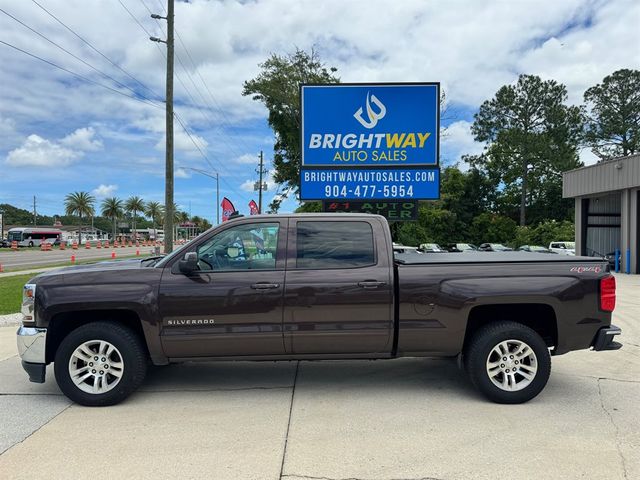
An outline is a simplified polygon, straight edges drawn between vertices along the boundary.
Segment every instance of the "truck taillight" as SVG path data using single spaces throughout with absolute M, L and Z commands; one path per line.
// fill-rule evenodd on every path
M 601 310 L 609 312 L 613 311 L 615 307 L 616 297 L 616 281 L 614 276 L 610 276 L 603 278 L 600 282 L 600 306 Z

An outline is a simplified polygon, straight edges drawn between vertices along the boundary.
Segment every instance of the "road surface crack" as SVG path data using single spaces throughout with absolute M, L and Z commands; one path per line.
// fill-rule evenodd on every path
M 287 449 L 288 439 L 290 429 L 291 421 L 294 399 L 295 391 L 299 369 L 300 362 L 298 359 L 296 366 L 293 383 L 288 420 L 286 432 L 280 472 L 279 480 L 282 480 L 283 476 L 283 472 L 285 463 Z
M 283 478 L 301 479 L 310 480 L 444 480 L 439 478 L 433 477 L 393 477 L 386 479 L 368 479 L 361 477 L 335 477 L 317 476 L 301 475 L 291 474 L 287 474 L 280 477 Z
M 27 441 L 28 439 L 50 423 L 63 413 L 69 409 L 73 404 L 69 403 L 68 405 L 55 415 L 46 422 L 41 425 L 36 429 L 19 442 L 15 443 L 6 449 L 0 452 L 0 456 L 4 454 L 15 447 Z
M 598 378 L 597 381 L 599 398 L 602 410 L 605 412 L 614 428 L 615 432 L 615 441 L 616 449 L 620 459 L 623 471 L 623 475 L 625 479 L 628 479 L 628 473 L 627 469 L 626 460 L 621 448 L 620 435 L 620 431 L 618 426 L 614 420 L 612 415 L 610 411 L 606 408 L 604 404 L 604 400 L 602 394 L 601 384 L 601 380 L 608 380 L 605 378 Z

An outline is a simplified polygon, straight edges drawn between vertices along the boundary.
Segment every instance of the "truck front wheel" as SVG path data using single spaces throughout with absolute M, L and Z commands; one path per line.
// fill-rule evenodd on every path
M 464 353 L 465 366 L 473 384 L 481 393 L 494 402 L 508 404 L 524 403 L 538 395 L 544 388 L 550 375 L 551 361 L 548 348 L 543 339 L 533 329 L 515 322 L 502 321 L 489 324 L 479 329 L 471 339 Z
M 138 336 L 131 330 L 115 322 L 94 322 L 82 326 L 74 330 L 63 339 L 55 355 L 54 371 L 57 383 L 65 395 L 76 403 L 88 406 L 106 406 L 116 404 L 123 400 L 139 387 L 145 376 L 147 363 L 145 350 Z

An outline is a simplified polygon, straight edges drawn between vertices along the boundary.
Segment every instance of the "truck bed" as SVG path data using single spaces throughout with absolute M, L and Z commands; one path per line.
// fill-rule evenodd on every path
M 567 255 L 524 252 L 512 251 L 514 252 L 484 252 L 462 253 L 427 253 L 421 254 L 411 253 L 399 254 L 395 255 L 395 262 L 404 265 L 437 264 L 446 264 L 451 263 L 455 264 L 470 263 L 534 263 L 553 262 L 576 263 L 602 263 L 604 259 L 596 257 L 572 256 Z

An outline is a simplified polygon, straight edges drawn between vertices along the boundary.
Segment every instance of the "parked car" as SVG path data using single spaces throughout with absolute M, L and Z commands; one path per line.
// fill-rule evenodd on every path
M 609 264 L 611 269 L 614 270 L 616 261 L 615 259 L 616 255 L 616 251 L 608 253 L 604 257 L 604 258 Z M 618 251 L 619 258 L 618 256 L 618 267 L 621 268 L 621 264 L 622 260 L 621 255 Z
M 418 248 L 419 247 L 407 246 L 396 243 L 393 243 L 393 250 L 394 254 L 422 254 L 422 250 L 421 252 Z
M 495 403 L 523 403 L 541 393 L 551 372 L 551 356 L 581 349 L 614 350 L 622 346 L 612 339 L 622 331 L 610 323 L 615 305 L 615 280 L 603 259 L 515 252 L 511 255 L 442 253 L 437 255 L 400 254 L 394 261 L 391 233 L 384 216 L 318 214 L 260 215 L 230 220 L 206 232 L 168 256 L 84 265 L 45 272 L 31 279 L 23 288 L 22 324 L 17 333 L 18 350 L 31 382 L 44 383 L 47 364 L 52 363 L 56 380 L 63 393 L 77 403 L 94 406 L 113 405 L 125 399 L 141 385 L 149 364 L 160 365 L 198 360 L 392 359 L 399 357 L 459 357 L 476 388 Z
M 512 251 L 513 249 L 502 244 L 498 243 L 484 243 L 479 246 L 479 251 L 497 252 Z
M 555 253 L 545 247 L 537 245 L 525 245 L 518 247 L 517 251 L 524 251 L 536 253 Z
M 447 251 L 452 252 L 471 252 L 478 251 L 478 247 L 472 244 L 468 243 L 450 243 L 446 245 Z
M 7 248 L 11 246 L 11 242 L 7 239 L 0 239 L 0 248 Z
M 571 241 L 556 241 L 549 244 L 549 249 L 556 253 L 568 255 L 575 255 L 575 242 Z
M 421 252 L 428 253 L 441 253 L 446 251 L 436 243 L 422 243 L 424 244 L 420 244 L 419 249 Z

